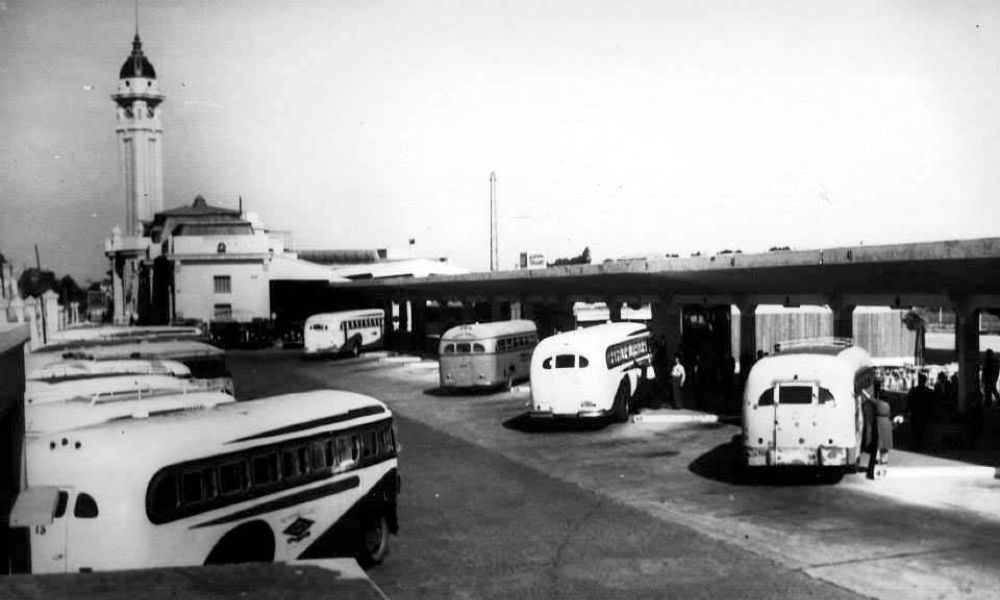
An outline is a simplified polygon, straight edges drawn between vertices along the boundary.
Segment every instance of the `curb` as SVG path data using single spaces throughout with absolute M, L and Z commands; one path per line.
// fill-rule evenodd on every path
M 893 466 L 889 464 L 885 476 L 890 479 L 950 478 L 993 479 L 1000 478 L 1000 469 L 992 467 L 972 465 L 936 466 Z
M 438 365 L 437 361 L 421 361 L 417 362 L 404 362 L 405 368 L 413 370 L 428 370 L 437 369 Z
M 707 414 L 689 413 L 685 414 L 651 414 L 650 415 L 638 414 L 632 417 L 632 422 L 659 423 L 689 423 L 693 422 L 702 423 L 712 423 L 717 422 L 719 418 L 717 415 Z

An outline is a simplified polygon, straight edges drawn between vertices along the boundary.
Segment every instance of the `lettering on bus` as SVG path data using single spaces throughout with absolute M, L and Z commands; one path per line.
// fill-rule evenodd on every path
M 607 367 L 611 369 L 622 365 L 631 362 L 641 363 L 650 361 L 651 351 L 648 336 L 636 339 L 630 340 L 614 344 L 609 347 L 606 352 L 606 359 Z
M 329 478 L 335 475 L 373 465 L 397 457 L 398 449 L 391 418 L 371 424 L 282 442 L 190 461 L 165 467 L 153 476 L 147 489 L 146 502 L 147 515 L 153 524 L 162 524 Z

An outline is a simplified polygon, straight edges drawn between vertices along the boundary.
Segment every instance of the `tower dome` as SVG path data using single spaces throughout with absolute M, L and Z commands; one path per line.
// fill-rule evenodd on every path
M 139 77 L 151 79 L 155 79 L 156 75 L 155 70 L 150 62 L 145 56 L 142 50 L 141 41 L 138 33 L 136 33 L 133 42 L 133 47 L 131 55 L 127 58 L 120 71 L 120 79 L 126 79 Z

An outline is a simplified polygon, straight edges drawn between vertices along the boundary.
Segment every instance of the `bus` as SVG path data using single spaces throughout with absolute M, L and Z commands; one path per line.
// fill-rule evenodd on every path
M 88 396 L 76 396 L 58 401 L 42 402 L 25 406 L 25 430 L 28 435 L 74 429 L 128 417 L 140 418 L 175 411 L 204 409 L 236 401 L 234 397 L 221 391 L 195 388 L 184 390 L 154 389 L 101 393 Z
M 649 330 L 641 323 L 614 322 L 558 334 L 543 340 L 537 345 L 532 357 L 530 370 L 532 415 L 538 417 L 600 418 L 611 417 L 620 422 L 627 421 L 640 383 L 655 376 L 652 365 L 653 353 Z
M 46 348 L 55 349 L 66 349 L 76 345 L 110 345 L 144 340 L 161 341 L 180 339 L 200 339 L 206 337 L 201 327 L 197 326 L 164 325 L 148 326 L 124 326 L 102 325 L 70 328 L 54 332 L 50 335 Z
M 537 328 L 534 322 L 529 320 L 511 320 L 495 322 L 458 325 L 447 330 L 442 336 L 439 345 L 439 364 L 440 386 L 443 391 L 463 388 L 484 388 L 502 385 L 509 390 L 516 382 L 529 379 L 532 351 L 538 342 Z
M 330 355 L 346 353 L 356 357 L 360 355 L 362 350 L 381 346 L 384 333 L 384 309 L 362 309 L 318 314 L 310 316 L 305 322 L 303 336 L 303 347 L 306 355 Z
M 192 376 L 190 369 L 178 361 L 157 359 L 151 360 L 133 359 L 100 361 L 88 360 L 60 359 L 26 373 L 27 382 L 36 381 L 52 383 L 106 377 L 117 375 L 164 375 L 183 378 Z
M 16 556 L 29 556 L 31 573 L 81 572 L 248 562 L 264 562 L 351 556 L 364 566 L 379 564 L 389 551 L 389 534 L 398 532 L 397 497 L 400 487 L 397 458 L 399 449 L 391 411 L 375 398 L 349 392 L 317 390 L 194 410 L 130 416 L 84 427 L 27 436 L 25 454 L 27 484 L 15 501 L 9 517 L 10 527 L 25 534 L 14 549 Z
M 59 351 L 42 351 L 26 354 L 26 371 L 33 372 L 60 360 L 120 361 L 129 359 L 152 360 L 173 360 L 181 363 L 189 369 L 193 378 L 207 380 L 209 384 L 222 386 L 229 393 L 234 394 L 235 390 L 231 375 L 226 367 L 224 351 L 207 343 L 194 340 L 171 340 L 167 341 L 141 341 L 113 345 L 77 346 Z
M 861 407 L 866 395 L 874 394 L 875 371 L 868 353 L 847 340 L 820 339 L 779 343 L 777 353 L 763 358 L 755 363 L 748 374 L 743 401 L 743 441 L 746 465 L 753 468 L 788 466 L 817 468 L 835 482 L 846 472 L 856 468 L 861 450 L 863 418 Z
M 110 398 L 117 396 L 129 397 L 133 395 L 149 395 L 167 392 L 176 394 L 210 389 L 211 385 L 204 380 L 174 377 L 169 375 L 108 375 L 110 376 L 51 381 L 28 380 L 25 387 L 24 400 L 26 406 L 48 403 L 57 403 L 76 398 L 94 399 L 100 397 Z

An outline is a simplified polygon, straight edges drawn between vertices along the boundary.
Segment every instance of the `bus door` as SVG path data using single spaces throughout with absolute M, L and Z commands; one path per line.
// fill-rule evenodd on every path
M 816 413 L 816 400 L 815 387 L 810 383 L 778 383 L 774 397 L 774 444 L 776 464 L 814 464 L 816 460 L 816 450 L 822 443 L 819 437 L 819 420 Z
M 10 527 L 26 527 L 30 533 L 31 573 L 66 573 L 67 563 L 68 518 L 66 509 L 71 490 L 52 487 L 29 487 L 19 493 L 10 514 Z

